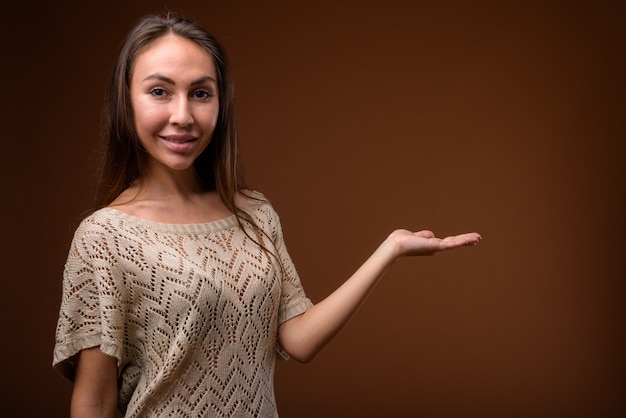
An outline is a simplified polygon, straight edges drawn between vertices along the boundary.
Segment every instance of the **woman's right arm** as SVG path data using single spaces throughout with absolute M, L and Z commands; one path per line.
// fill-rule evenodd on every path
M 70 414 L 71 418 L 112 418 L 118 416 L 117 407 L 117 369 L 116 358 L 105 354 L 97 347 L 83 350 L 78 354 L 74 385 L 71 399 Z

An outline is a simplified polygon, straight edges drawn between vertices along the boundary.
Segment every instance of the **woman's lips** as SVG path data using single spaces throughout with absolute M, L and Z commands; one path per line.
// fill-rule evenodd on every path
M 182 152 L 187 151 L 192 148 L 198 137 L 191 135 L 184 134 L 186 135 L 172 135 L 160 136 L 160 137 L 169 149 L 178 152 Z

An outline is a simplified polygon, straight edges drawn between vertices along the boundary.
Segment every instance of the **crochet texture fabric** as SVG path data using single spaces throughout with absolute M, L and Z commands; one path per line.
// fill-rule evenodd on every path
M 243 233 L 234 216 L 214 222 L 201 224 L 165 224 L 134 217 L 112 208 L 101 209 L 84 220 L 76 231 L 64 270 L 63 291 L 52 365 L 70 380 L 74 374 L 74 357 L 80 350 L 99 345 L 103 352 L 117 358 L 120 408 L 128 417 L 277 416 L 273 385 L 273 377 L 276 354 L 281 352 L 277 342 L 277 328 L 279 324 L 306 311 L 312 304 L 305 295 L 294 267 L 285 247 L 278 216 L 266 200 L 250 200 L 245 209 L 265 233 L 264 244 L 273 254 L 268 254 Z

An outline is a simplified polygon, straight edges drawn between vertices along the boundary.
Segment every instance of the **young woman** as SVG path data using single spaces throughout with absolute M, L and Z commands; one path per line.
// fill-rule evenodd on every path
M 394 230 L 355 274 L 328 297 L 315 305 L 306 297 L 283 241 L 279 218 L 263 195 L 246 189 L 240 171 L 229 74 L 224 52 L 214 38 L 198 25 L 181 17 L 148 16 L 139 21 L 126 38 L 114 71 L 107 106 L 108 134 L 95 211 L 83 221 L 76 231 L 66 263 L 53 366 L 75 382 L 70 406 L 72 417 L 114 416 L 120 413 L 130 417 L 155 416 L 277 416 L 273 387 L 274 362 L 278 355 L 307 363 L 349 321 L 388 267 L 404 256 L 421 255 L 478 243 L 480 235 L 471 233 L 439 239 L 429 231 L 414 232 Z

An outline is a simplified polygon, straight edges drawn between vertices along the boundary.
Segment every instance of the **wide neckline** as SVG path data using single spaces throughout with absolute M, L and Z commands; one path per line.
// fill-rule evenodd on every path
M 130 214 L 114 207 L 107 206 L 95 212 L 94 216 L 101 214 L 107 217 L 117 219 L 122 222 L 129 224 L 146 228 L 152 230 L 173 233 L 202 233 L 213 232 L 233 227 L 238 225 L 238 221 L 236 215 L 232 214 L 223 218 L 212 221 L 197 223 L 171 223 L 156 221 Z M 250 213 L 254 206 L 259 205 L 262 201 L 252 198 L 248 198 L 243 210 Z M 253 192 L 253 196 L 263 196 L 256 192 Z

